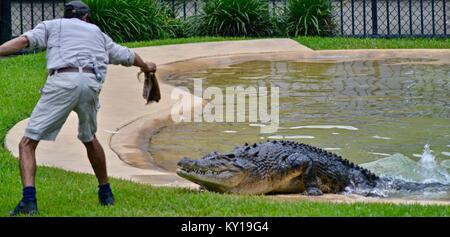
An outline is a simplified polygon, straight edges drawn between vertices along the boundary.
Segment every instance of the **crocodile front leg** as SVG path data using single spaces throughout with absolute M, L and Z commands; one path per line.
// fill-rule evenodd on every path
M 317 182 L 317 175 L 315 171 L 313 162 L 311 158 L 303 154 L 299 153 L 296 153 L 289 156 L 288 159 L 290 161 L 290 165 L 289 167 L 297 169 L 302 170 L 302 174 L 303 182 L 305 189 L 304 194 L 307 195 L 311 195 L 316 196 L 321 195 L 323 194 L 319 187 L 318 183 Z
M 321 191 L 317 182 L 317 177 L 313 164 L 313 163 L 310 159 L 310 161 L 304 175 L 305 179 L 305 191 L 306 195 L 317 196 L 323 195 L 322 191 Z

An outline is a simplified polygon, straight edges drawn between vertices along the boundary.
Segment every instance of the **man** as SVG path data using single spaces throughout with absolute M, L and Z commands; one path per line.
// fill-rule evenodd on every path
M 64 18 L 46 21 L 39 24 L 33 29 L 14 39 L 7 42 L 0 46 L 0 56 L 14 53 L 26 47 L 33 48 L 46 48 L 47 66 L 49 73 L 46 84 L 41 90 L 41 97 L 33 111 L 23 137 L 19 145 L 20 167 L 23 189 L 23 197 L 17 206 L 9 215 L 27 214 L 31 215 L 38 212 L 35 183 L 36 162 L 35 157 L 35 151 L 40 140 L 54 140 L 72 110 L 76 112 L 79 120 L 78 137 L 85 145 L 89 159 L 99 183 L 98 193 L 100 204 L 104 206 L 114 205 L 114 196 L 108 181 L 104 150 L 95 136 L 97 127 L 96 120 L 98 108 L 98 98 L 105 75 L 108 63 L 140 67 L 142 72 L 152 72 L 156 71 L 155 63 L 145 63 L 140 56 L 129 49 L 115 43 L 95 25 L 89 23 L 90 8 L 80 1 L 71 1 L 65 7 Z

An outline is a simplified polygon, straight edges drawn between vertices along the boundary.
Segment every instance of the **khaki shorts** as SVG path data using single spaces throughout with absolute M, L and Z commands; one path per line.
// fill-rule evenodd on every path
M 95 74 L 74 72 L 75 73 L 58 73 L 48 77 L 46 84 L 41 90 L 41 97 L 33 111 L 25 132 L 25 137 L 35 140 L 47 140 L 54 141 L 63 125 L 72 111 L 76 112 L 79 120 L 78 133 L 78 138 L 83 142 L 88 142 L 92 141 L 97 129 L 97 114 L 99 107 L 99 101 L 98 97 L 102 86 L 95 78 Z

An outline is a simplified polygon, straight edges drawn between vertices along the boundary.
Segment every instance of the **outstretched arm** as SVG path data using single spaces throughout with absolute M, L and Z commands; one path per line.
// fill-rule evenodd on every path
M 20 36 L 4 43 L 5 44 L 0 45 L 0 56 L 4 56 L 9 55 L 15 53 L 28 46 L 29 42 L 26 36 Z

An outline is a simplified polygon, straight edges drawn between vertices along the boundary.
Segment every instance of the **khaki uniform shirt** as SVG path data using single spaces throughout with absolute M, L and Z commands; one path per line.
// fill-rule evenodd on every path
M 125 66 L 129 66 L 133 65 L 135 58 L 134 52 L 128 48 L 117 44 L 108 36 L 99 29 L 96 25 L 85 22 L 76 18 L 69 19 L 57 19 L 45 21 L 39 24 L 34 29 L 22 34 L 29 39 L 29 48 L 46 48 L 47 52 L 47 67 L 49 71 L 69 67 L 82 67 L 95 68 L 102 82 L 106 74 L 107 64 L 120 64 Z

